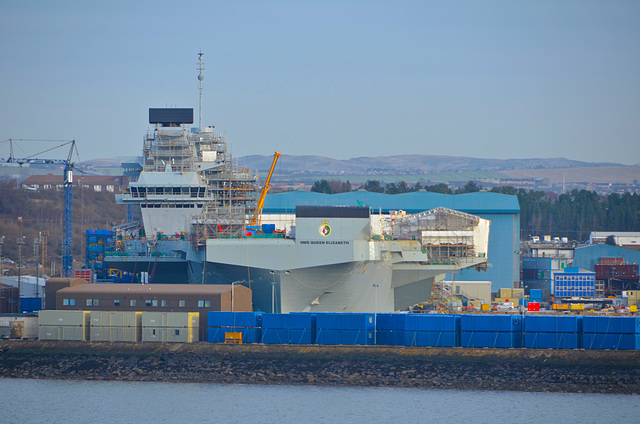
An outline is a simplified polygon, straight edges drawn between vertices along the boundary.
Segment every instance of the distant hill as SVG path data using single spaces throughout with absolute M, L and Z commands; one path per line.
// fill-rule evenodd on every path
M 374 172 L 386 172 L 401 171 L 405 173 L 418 173 L 422 174 L 467 171 L 497 171 L 517 169 L 578 168 L 577 167 L 618 166 L 618 164 L 604 163 L 592 163 L 559 158 L 511 159 L 487 159 L 464 157 L 421 155 L 402 155 L 378 157 L 362 157 L 340 160 L 322 156 L 308 156 L 282 155 L 277 165 L 277 173 L 293 173 L 303 171 L 309 173 L 319 172 L 357 174 L 366 174 Z M 240 165 L 253 170 L 265 171 L 269 169 L 273 160 L 272 156 L 251 155 L 238 158 Z

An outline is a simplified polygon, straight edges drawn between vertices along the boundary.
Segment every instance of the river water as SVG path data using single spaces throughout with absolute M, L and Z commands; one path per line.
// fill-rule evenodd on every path
M 174 423 L 324 423 L 455 423 L 463 422 L 482 423 L 549 423 L 558 422 L 569 423 L 636 422 L 640 416 L 640 396 L 624 395 L 537 393 L 445 390 L 295 386 L 233 385 L 204 384 L 43 380 L 27 379 L 0 379 L 0 422 L 5 423 Z

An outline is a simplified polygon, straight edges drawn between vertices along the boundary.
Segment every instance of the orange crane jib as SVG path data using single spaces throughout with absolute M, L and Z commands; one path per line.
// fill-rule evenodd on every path
M 261 221 L 261 214 L 264 204 L 266 196 L 268 191 L 271 187 L 269 184 L 275 167 L 279 157 L 281 156 L 281 153 L 275 152 L 272 164 L 268 175 L 266 179 L 259 198 L 258 203 L 251 221 L 251 226 L 260 225 Z

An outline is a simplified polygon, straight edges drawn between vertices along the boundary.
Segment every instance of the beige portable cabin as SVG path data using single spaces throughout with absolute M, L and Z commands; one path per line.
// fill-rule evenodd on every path
M 90 338 L 90 311 L 70 311 L 44 310 L 39 312 L 38 337 L 41 340 L 76 341 L 88 341 Z
M 90 337 L 91 341 L 121 342 L 137 342 L 141 341 L 142 331 L 142 312 L 124 311 L 92 311 L 90 321 Z
M 199 313 L 195 312 L 142 312 L 142 342 L 149 342 L 189 343 L 199 341 L 198 333 L 199 325 Z

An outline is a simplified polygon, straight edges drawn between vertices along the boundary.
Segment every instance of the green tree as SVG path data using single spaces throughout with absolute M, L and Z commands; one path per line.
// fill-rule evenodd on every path
M 315 192 L 327 194 L 332 194 L 333 192 L 332 188 L 328 180 L 324 179 L 320 180 L 315 181 L 311 189 L 312 192 Z
M 437 184 L 425 187 L 425 191 L 432 192 L 446 194 L 453 194 L 452 190 L 451 189 L 447 184 L 443 183 L 439 183 Z
M 465 186 L 459 189 L 457 189 L 455 193 L 458 194 L 470 193 L 477 192 L 482 190 L 482 187 L 473 181 L 468 181 L 465 185 Z
M 371 192 L 375 192 L 382 193 L 386 190 L 382 187 L 381 182 L 378 180 L 367 180 L 367 181 L 363 186 L 364 190 Z

